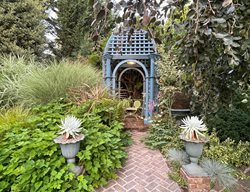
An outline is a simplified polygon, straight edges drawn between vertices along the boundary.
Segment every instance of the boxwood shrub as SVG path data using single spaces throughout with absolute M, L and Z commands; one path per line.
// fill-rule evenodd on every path
M 6 125 L 0 124 L 0 191 L 92 191 L 99 186 L 106 184 L 109 179 L 116 177 L 115 170 L 122 167 L 122 163 L 127 156 L 124 149 L 130 142 L 130 136 L 123 130 L 120 118 L 122 112 L 123 104 L 118 101 L 105 99 L 100 101 L 89 101 L 79 106 L 63 102 L 56 102 L 41 106 L 37 106 L 30 110 L 30 115 L 26 118 Z M 81 148 L 78 154 L 78 158 L 77 164 L 85 167 L 85 174 L 77 177 L 72 173 L 68 172 L 68 167 L 65 159 L 61 154 L 60 146 L 52 141 L 56 137 L 59 130 L 58 125 L 60 121 L 66 114 L 71 114 L 75 115 L 82 120 L 83 133 L 87 136 L 81 144 Z

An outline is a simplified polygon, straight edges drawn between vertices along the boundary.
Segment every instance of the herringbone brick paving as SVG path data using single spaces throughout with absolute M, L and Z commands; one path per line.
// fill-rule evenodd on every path
M 174 182 L 168 178 L 167 174 L 169 171 L 169 169 L 162 154 L 157 150 L 153 150 L 146 148 L 144 144 L 140 141 L 143 136 L 145 136 L 146 132 L 133 131 L 132 136 L 134 143 L 128 149 L 128 154 L 129 156 L 123 168 L 119 170 L 118 174 L 119 178 L 115 180 L 110 181 L 107 186 L 105 186 L 97 190 L 97 192 L 182 192 L 181 188 Z

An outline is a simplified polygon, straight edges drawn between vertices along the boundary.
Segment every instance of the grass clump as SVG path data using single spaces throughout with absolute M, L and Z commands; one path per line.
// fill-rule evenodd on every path
M 32 104 L 43 104 L 48 103 L 53 100 L 57 100 L 60 98 L 65 98 L 70 97 L 69 91 L 73 89 L 79 89 L 83 92 L 91 90 L 102 80 L 101 73 L 91 65 L 83 64 L 79 61 L 72 62 L 68 60 L 63 60 L 59 62 L 46 63 L 38 62 L 32 57 L 20 57 L 9 55 L 2 55 L 0 58 L 0 106 L 3 108 L 9 108 L 21 104 L 31 105 Z
M 24 57 L 25 56 L 20 57 L 9 55 L 1 55 L 0 58 L 0 106 L 3 108 L 8 108 L 14 106 L 20 99 L 19 90 L 19 86 L 21 82 L 21 79 L 31 71 L 34 70 L 39 67 L 38 63 L 32 57 L 28 58 Z
M 24 103 L 47 103 L 53 100 L 62 98 L 66 98 L 70 89 L 73 88 L 89 89 L 95 86 L 100 82 L 101 78 L 100 72 L 96 70 L 96 69 L 89 65 L 84 65 L 78 62 L 71 62 L 64 60 L 59 63 L 55 63 L 45 68 L 41 68 L 31 71 L 31 73 L 24 78 L 20 86 L 20 94 Z
M 233 169 L 232 169 L 228 166 L 217 161 L 208 159 L 206 159 L 201 162 L 201 164 L 202 168 L 207 172 L 214 186 L 217 182 L 219 186 L 223 186 L 226 189 L 231 189 L 237 184 L 237 180 L 233 175 Z
M 170 161 L 174 161 L 178 162 L 182 165 L 187 164 L 189 163 L 189 159 L 187 153 L 185 151 L 176 149 L 175 148 L 171 148 L 171 150 L 170 148 L 167 154 L 167 158 L 168 157 Z

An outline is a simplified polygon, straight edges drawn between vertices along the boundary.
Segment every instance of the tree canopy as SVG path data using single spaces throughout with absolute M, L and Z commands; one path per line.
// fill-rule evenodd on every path
M 43 2 L 40 0 L 3 0 L 0 4 L 0 54 L 9 54 L 11 53 L 17 55 L 30 54 L 34 54 L 38 56 L 41 56 L 44 50 L 44 45 L 45 41 L 44 32 L 45 28 L 43 22 L 44 15 L 44 11 Z

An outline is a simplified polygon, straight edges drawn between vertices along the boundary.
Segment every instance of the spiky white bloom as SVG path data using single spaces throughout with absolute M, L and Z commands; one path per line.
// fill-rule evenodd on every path
M 244 99 L 240 102 L 245 103 L 249 102 L 248 101 L 247 99 Z
M 202 120 L 200 120 L 197 116 L 193 116 L 189 117 L 189 116 L 185 118 L 181 121 L 185 124 L 179 127 L 185 130 L 182 133 L 182 135 L 186 138 L 184 139 L 193 140 L 200 140 L 200 139 L 205 137 L 205 135 L 200 132 L 204 131 L 208 130 L 207 129 L 205 125 L 204 125 Z
M 61 120 L 61 124 L 63 124 L 58 126 L 63 130 L 58 134 L 65 134 L 65 138 L 68 139 L 71 135 L 74 139 L 81 131 L 81 127 L 80 127 L 81 125 L 81 121 L 74 116 L 70 115 L 66 116 L 64 120 Z

